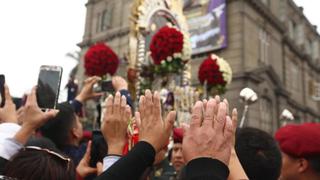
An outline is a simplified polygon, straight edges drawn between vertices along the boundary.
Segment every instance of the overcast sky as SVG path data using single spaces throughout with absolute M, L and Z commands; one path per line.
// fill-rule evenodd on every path
M 82 40 L 85 18 L 85 4 L 88 0 L 1 0 L 0 6 L 0 74 L 5 74 L 7 83 L 11 90 L 11 94 L 15 96 L 21 96 L 25 91 L 29 89 L 37 83 L 37 78 L 40 65 L 45 64 L 59 65 L 64 67 L 64 75 L 62 85 L 66 83 L 69 71 L 74 67 L 75 61 L 65 56 L 67 52 L 72 52 L 79 49 L 76 45 Z M 316 24 L 320 28 L 319 8 L 320 1 L 302 0 L 295 0 L 298 5 L 304 7 L 304 11 L 312 24 Z

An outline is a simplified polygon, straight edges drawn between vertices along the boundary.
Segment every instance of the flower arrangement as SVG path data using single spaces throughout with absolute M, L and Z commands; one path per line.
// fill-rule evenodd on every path
M 91 76 L 98 76 L 102 77 L 106 75 L 108 72 L 111 76 L 112 75 L 116 72 L 119 65 L 119 60 L 117 56 L 112 49 L 105 44 L 103 43 L 99 43 L 90 47 L 88 51 L 86 52 L 85 56 L 85 60 L 84 64 L 85 70 L 86 75 Z
M 206 84 L 207 89 L 205 90 L 211 91 L 212 89 L 216 90 L 218 94 L 222 94 L 225 93 L 226 89 L 226 85 L 231 83 L 232 77 L 232 71 L 230 66 L 224 59 L 212 54 L 206 59 L 203 62 L 200 66 L 199 70 L 198 75 L 199 80 L 202 85 Z
M 150 50 L 152 59 L 154 63 L 154 72 L 158 74 L 175 73 L 179 73 L 183 68 L 186 62 L 190 59 L 191 55 L 191 48 L 190 44 L 189 39 L 184 33 L 177 28 L 174 27 L 164 26 L 154 35 L 151 41 L 150 46 Z

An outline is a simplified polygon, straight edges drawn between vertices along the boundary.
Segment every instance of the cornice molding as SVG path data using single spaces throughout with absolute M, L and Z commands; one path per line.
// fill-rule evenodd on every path
M 307 28 L 310 28 L 312 32 L 316 34 L 318 39 L 319 37 L 320 39 L 320 34 L 318 32 L 314 27 L 314 26 L 305 15 L 303 11 L 302 12 L 295 2 L 292 0 L 288 0 L 288 4 L 293 8 L 296 13 L 298 13 L 298 14 L 301 18 L 302 16 L 303 22 L 304 20 L 309 27 Z
M 84 40 L 81 42 L 77 44 L 80 48 L 81 48 L 92 45 L 93 44 L 98 41 L 103 41 L 105 42 L 110 41 L 116 38 L 125 36 L 129 34 L 130 32 L 130 31 L 129 27 L 123 27 L 121 28 L 117 28 L 109 30 L 105 32 L 105 35 L 101 36 L 96 37 L 98 38 L 92 38 L 89 40 Z
M 285 33 L 286 31 L 285 27 L 281 22 L 278 17 L 277 17 L 273 14 L 272 13 L 261 1 L 257 0 L 244 0 L 242 1 L 246 2 L 252 6 L 254 10 L 260 14 L 266 19 L 277 29 L 282 33 Z
M 286 36 L 284 36 L 283 41 L 283 43 L 289 47 L 295 54 L 296 55 L 304 62 L 308 62 L 307 63 L 309 67 L 310 68 L 318 73 L 320 73 L 320 70 L 319 66 L 318 66 L 313 62 L 311 57 L 302 52 L 301 48 L 300 48 L 296 45 L 295 44 L 291 39 Z

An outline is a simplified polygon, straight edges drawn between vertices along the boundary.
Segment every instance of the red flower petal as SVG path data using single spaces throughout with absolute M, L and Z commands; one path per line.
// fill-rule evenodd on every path
M 85 73 L 89 76 L 100 76 L 100 77 L 105 75 L 108 73 L 112 75 L 116 72 L 119 65 L 119 60 L 117 56 L 110 47 L 109 47 L 103 43 L 98 43 L 98 44 L 91 46 L 87 52 L 86 52 L 84 60 L 85 60 L 84 65 L 85 69 Z

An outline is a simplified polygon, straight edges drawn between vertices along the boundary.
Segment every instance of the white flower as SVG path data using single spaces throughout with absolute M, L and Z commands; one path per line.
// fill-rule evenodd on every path
M 219 69 L 222 73 L 224 80 L 228 83 L 226 84 L 230 84 L 232 80 L 232 70 L 228 62 L 224 60 L 225 59 L 219 57 L 215 55 L 211 55 L 212 60 L 213 59 L 217 59 L 217 64 L 219 65 Z
M 174 53 L 173 57 L 174 55 L 174 58 L 181 58 L 182 56 L 182 54 L 180 53 Z

